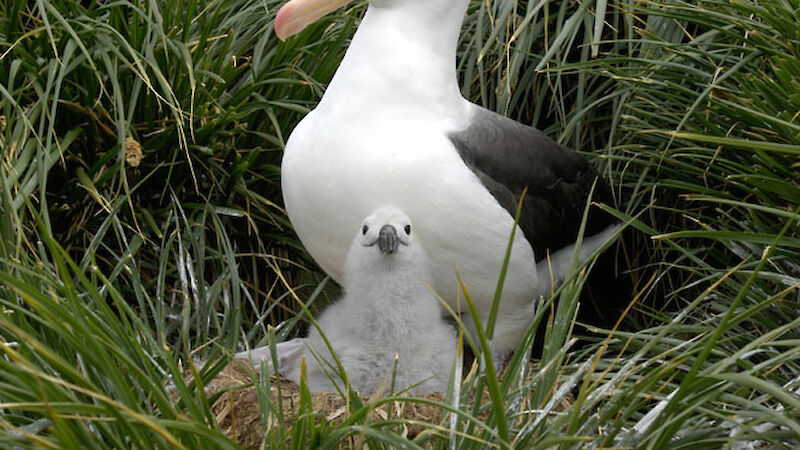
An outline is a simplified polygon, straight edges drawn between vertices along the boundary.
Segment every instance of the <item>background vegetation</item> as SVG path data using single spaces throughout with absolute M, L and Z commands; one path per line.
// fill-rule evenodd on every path
M 363 11 L 363 1 L 338 12 L 285 43 L 277 42 L 271 25 L 281 0 L 97 2 L 9 0 L 0 5 L 0 446 L 20 448 L 181 448 L 236 447 L 220 432 L 202 385 L 221 369 L 229 352 L 267 341 L 267 325 L 299 317 L 296 298 L 310 304 L 328 295 L 322 275 L 296 240 L 282 209 L 279 185 L 281 148 L 293 126 L 320 98 Z M 560 141 L 587 152 L 615 191 L 616 204 L 608 206 L 634 230 L 615 250 L 619 266 L 635 280 L 630 312 L 615 330 L 595 330 L 597 343 L 576 351 L 569 347 L 583 273 L 576 273 L 557 295 L 557 309 L 544 299 L 538 318 L 549 324 L 541 366 L 533 373 L 516 357 L 502 382 L 484 365 L 444 402 L 457 413 L 412 441 L 401 439 L 399 420 L 365 421 L 363 412 L 377 405 L 351 396 L 351 419 L 338 426 L 324 427 L 309 414 L 290 429 L 269 428 L 268 445 L 334 446 L 360 435 L 370 447 L 431 445 L 439 447 L 537 446 L 733 447 L 763 445 L 792 448 L 800 441 L 800 226 L 800 3 L 796 1 L 536 1 L 471 2 L 459 47 L 459 70 L 466 98 L 543 129 Z M 182 382 L 187 371 L 198 381 Z

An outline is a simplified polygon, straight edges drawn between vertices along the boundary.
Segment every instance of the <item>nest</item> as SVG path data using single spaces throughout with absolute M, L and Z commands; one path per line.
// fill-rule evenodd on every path
M 256 387 L 259 375 L 241 361 L 234 361 L 207 385 L 206 392 L 209 398 L 221 393 L 211 407 L 224 434 L 246 449 L 257 449 L 261 447 L 265 437 L 265 430 L 280 425 L 277 417 L 268 417 L 266 427 L 262 423 L 262 414 Z M 416 422 L 438 424 L 441 419 L 441 409 L 435 406 L 417 402 L 389 402 L 374 408 L 370 413 L 368 420 L 380 421 L 400 417 Z M 271 375 L 272 405 L 281 405 L 285 427 L 291 426 L 291 421 L 299 415 L 300 391 L 297 385 L 285 379 L 276 379 Z M 310 393 L 311 406 L 319 421 L 324 420 L 334 425 L 342 422 L 349 417 L 349 412 L 344 400 L 338 393 Z M 425 430 L 426 426 L 410 424 L 404 427 L 402 433 L 404 437 L 412 439 Z M 422 397 L 438 402 L 443 402 L 445 398 L 443 394 L 432 394 Z
M 302 415 L 299 386 L 289 381 L 270 376 L 271 400 L 276 412 L 280 404 L 283 424 L 275 413 L 263 418 L 256 386 L 259 382 L 259 375 L 246 362 L 234 360 L 205 387 L 209 398 L 217 398 L 211 407 L 224 434 L 246 449 L 261 449 L 266 434 L 278 426 L 290 427 L 293 420 Z M 441 430 L 439 426 L 444 418 L 440 408 L 426 403 L 412 401 L 383 403 L 371 410 L 365 421 L 385 421 L 391 418 L 402 418 L 408 421 L 398 432 L 404 438 L 412 439 L 427 431 Z M 316 423 L 326 422 L 335 426 L 350 417 L 350 412 L 343 398 L 337 393 L 310 393 L 310 402 Z M 572 396 L 568 394 L 555 406 L 554 411 L 563 411 L 569 408 L 573 401 Z M 341 448 L 361 447 L 356 436 L 342 443 Z M 433 394 L 419 397 L 441 403 L 445 401 L 444 394 Z M 478 420 L 485 420 L 489 410 L 485 410 L 478 414 Z M 538 363 L 531 361 L 529 373 L 535 373 Z M 488 393 L 483 391 L 482 403 L 490 403 Z M 534 408 L 530 405 L 519 405 L 524 409 Z

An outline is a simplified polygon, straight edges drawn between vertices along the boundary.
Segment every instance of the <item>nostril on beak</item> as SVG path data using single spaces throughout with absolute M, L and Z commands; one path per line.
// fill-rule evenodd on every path
M 396 229 L 391 225 L 384 225 L 379 232 L 378 241 L 378 245 L 381 252 L 385 254 L 392 254 L 397 250 L 399 242 Z

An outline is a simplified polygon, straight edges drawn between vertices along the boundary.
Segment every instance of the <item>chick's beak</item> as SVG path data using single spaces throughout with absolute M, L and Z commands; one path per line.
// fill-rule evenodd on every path
M 394 226 L 386 224 L 380 229 L 378 239 L 378 245 L 381 252 L 385 254 L 392 254 L 398 249 L 399 241 L 397 231 Z

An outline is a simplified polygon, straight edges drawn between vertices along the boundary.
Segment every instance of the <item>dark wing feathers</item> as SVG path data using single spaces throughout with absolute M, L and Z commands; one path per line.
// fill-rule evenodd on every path
M 527 187 L 528 192 L 525 198 L 519 224 L 534 250 L 537 260 L 544 259 L 547 249 L 553 252 L 575 242 L 587 199 L 597 174 L 587 161 L 575 151 L 557 143 L 538 130 L 475 105 L 476 110 L 469 127 L 459 132 L 451 133 L 449 137 L 465 162 L 501 205 L 514 217 L 522 191 Z M 596 210 L 590 214 L 586 232 L 587 236 L 600 231 L 614 222 L 613 218 Z M 608 201 L 608 186 L 600 178 L 593 197 L 593 201 Z

